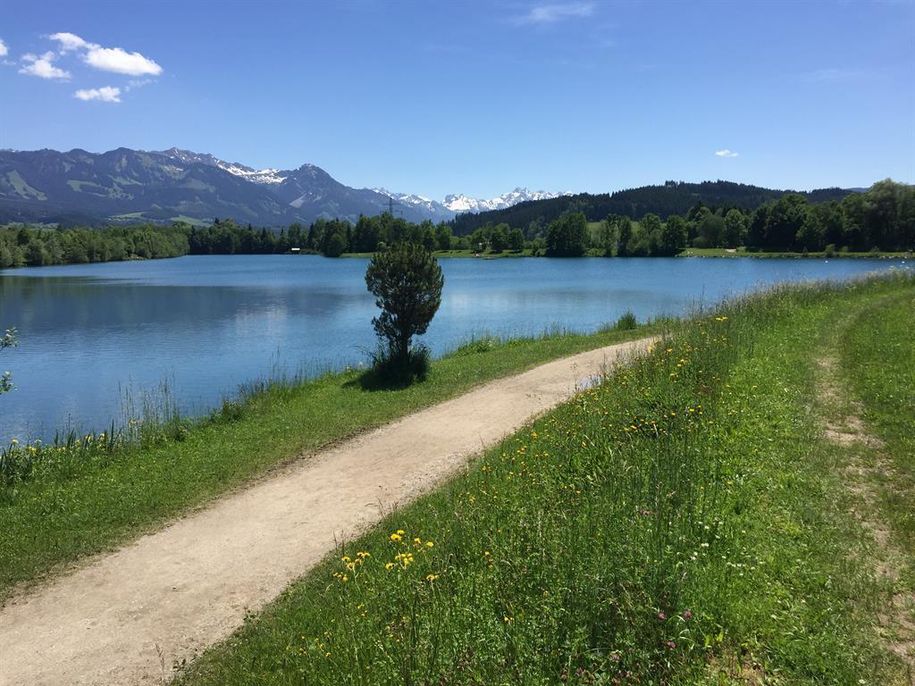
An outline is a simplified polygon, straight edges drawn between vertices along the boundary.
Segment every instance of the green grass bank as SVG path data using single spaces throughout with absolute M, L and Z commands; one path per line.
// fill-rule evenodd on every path
M 427 381 L 404 389 L 366 390 L 359 384 L 360 370 L 329 374 L 303 384 L 266 384 L 243 401 L 227 403 L 210 417 L 194 422 L 169 417 L 167 412 L 156 421 L 89 436 L 73 437 L 62 445 L 13 445 L 0 451 L 0 598 L 82 557 L 114 547 L 298 457 L 463 392 L 478 384 L 523 370 L 552 359 L 661 331 L 664 323 L 630 329 L 625 323 L 590 335 L 556 333 L 539 338 L 506 341 L 484 338 L 468 343 L 443 358 L 432 362 Z
M 714 314 L 690 321 L 640 362 L 619 371 L 483 455 L 458 478 L 393 515 L 358 540 L 348 542 L 226 642 L 209 651 L 177 679 L 182 684 L 747 684 L 908 684 L 905 659 L 890 649 L 878 619 L 895 595 L 872 565 L 874 540 L 854 514 L 854 499 L 841 470 L 848 456 L 827 438 L 818 380 L 820 356 L 841 346 L 845 377 L 899 471 L 911 475 L 912 373 L 911 317 L 915 278 L 900 275 L 842 286 L 786 287 L 724 305 Z M 911 491 L 890 483 L 879 513 L 889 513 L 893 537 L 910 537 Z
M 871 468 L 865 472 L 876 501 L 867 504 L 872 510 L 871 514 L 885 526 L 888 533 L 888 546 L 896 551 L 896 578 L 891 580 L 891 591 L 908 599 L 908 619 L 915 625 L 915 344 L 911 341 L 915 327 L 915 294 L 909 291 L 901 293 L 877 306 L 860 310 L 852 324 L 845 329 L 836 344 L 846 387 L 868 429 L 880 442 L 876 447 L 858 445 L 851 448 L 854 457 Z

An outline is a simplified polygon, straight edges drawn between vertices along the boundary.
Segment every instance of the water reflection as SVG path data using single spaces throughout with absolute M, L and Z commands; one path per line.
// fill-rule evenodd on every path
M 120 414 L 124 387 L 140 392 L 155 388 L 165 379 L 172 379 L 171 390 L 185 412 L 204 412 L 245 382 L 274 374 L 277 370 L 314 372 L 364 360 L 375 343 L 369 323 L 376 310 L 364 283 L 366 259 L 333 260 L 308 256 L 215 256 L 169 260 L 0 271 L 0 327 L 17 326 L 22 347 L 2 352 L 0 367 L 13 370 L 18 389 L 0 400 L 0 439 L 49 436 L 68 422 L 80 428 L 101 428 Z M 813 278 L 843 278 L 893 265 L 877 260 L 711 260 L 677 259 L 495 260 L 443 259 L 446 286 L 442 306 L 425 340 L 439 354 L 475 334 L 532 335 L 553 328 L 589 331 L 631 309 L 641 321 L 661 314 L 675 314 L 766 283 Z

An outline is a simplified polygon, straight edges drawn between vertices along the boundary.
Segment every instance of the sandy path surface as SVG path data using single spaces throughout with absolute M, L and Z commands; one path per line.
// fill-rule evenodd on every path
M 466 463 L 468 459 L 567 398 L 604 369 L 647 347 L 650 338 L 595 350 L 545 364 L 522 374 L 496 381 L 297 462 L 279 474 L 221 500 L 115 552 L 94 558 L 83 567 L 21 597 L 12 599 L 0 611 L 0 681 L 1 685 L 147 684 L 167 682 L 173 662 L 191 658 L 241 625 L 246 611 L 256 612 L 331 551 L 338 540 L 350 539 L 387 513 L 431 488 Z

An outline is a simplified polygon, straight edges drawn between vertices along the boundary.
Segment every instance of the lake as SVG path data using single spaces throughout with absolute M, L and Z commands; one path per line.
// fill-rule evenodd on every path
M 314 256 L 191 256 L 168 260 L 0 270 L 0 328 L 17 327 L 21 347 L 0 352 L 0 371 L 11 369 L 17 389 L 0 397 L 0 441 L 52 437 L 57 429 L 101 430 L 124 419 L 125 394 L 138 399 L 166 384 L 184 414 L 202 414 L 235 394 L 242 383 L 288 373 L 312 374 L 365 362 L 375 343 L 370 321 L 377 310 L 364 285 L 365 259 L 331 259 Z M 555 328 L 589 332 L 631 310 L 640 321 L 663 314 L 679 314 L 773 282 L 845 278 L 906 264 L 900 261 L 868 260 L 648 258 L 590 259 L 441 259 L 445 276 L 444 299 L 424 341 L 438 355 L 473 337 L 489 333 L 502 336 L 534 335 Z

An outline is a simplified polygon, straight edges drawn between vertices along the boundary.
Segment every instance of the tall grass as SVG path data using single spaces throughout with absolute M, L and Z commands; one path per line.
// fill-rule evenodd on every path
M 89 468 L 102 468 L 113 461 L 136 459 L 151 450 L 173 443 L 181 443 L 203 427 L 236 422 L 249 415 L 253 408 L 269 399 L 279 401 L 300 391 L 310 382 L 331 376 L 351 373 L 349 368 L 336 372 L 326 369 L 310 376 L 304 370 L 290 374 L 277 365 L 269 376 L 241 384 L 234 394 L 225 396 L 217 406 L 202 416 L 191 417 L 182 413 L 170 382 L 164 379 L 153 391 L 136 391 L 130 387 L 122 388 L 121 419 L 111 421 L 106 430 L 85 432 L 72 427 L 56 431 L 51 441 L 36 440 L 24 442 L 14 439 L 7 445 L 0 447 L 0 502 L 15 494 L 14 488 L 18 485 L 47 478 L 60 479 L 73 477 Z
M 429 503 L 429 510 L 392 517 L 384 531 L 355 546 L 344 546 L 330 582 L 320 579 L 296 599 L 303 601 L 302 635 L 290 638 L 293 653 L 264 658 L 297 665 L 306 681 L 350 683 L 449 683 L 467 669 L 487 683 L 523 683 L 533 678 L 580 682 L 596 674 L 647 676 L 669 664 L 679 645 L 697 643 L 690 629 L 693 612 L 681 599 L 682 579 L 714 552 L 720 521 L 715 516 L 718 491 L 710 487 L 720 466 L 708 447 L 709 428 L 715 421 L 713 397 L 735 356 L 730 318 L 720 317 L 698 325 L 676 341 L 660 346 L 649 358 L 592 389 L 485 458 L 472 472 Z
M 810 416 L 809 359 L 812 344 L 836 311 L 864 306 L 874 292 L 913 286 L 910 278 L 864 284 L 781 288 L 728 303 L 711 315 L 698 318 L 638 362 L 615 373 L 486 454 L 447 486 L 386 519 L 367 535 L 347 543 L 226 644 L 210 652 L 181 679 L 188 684 L 497 684 L 732 683 L 774 675 L 788 683 L 880 683 L 888 664 L 875 645 L 856 607 L 873 590 L 865 569 L 846 556 L 857 540 L 836 505 L 836 492 Z

